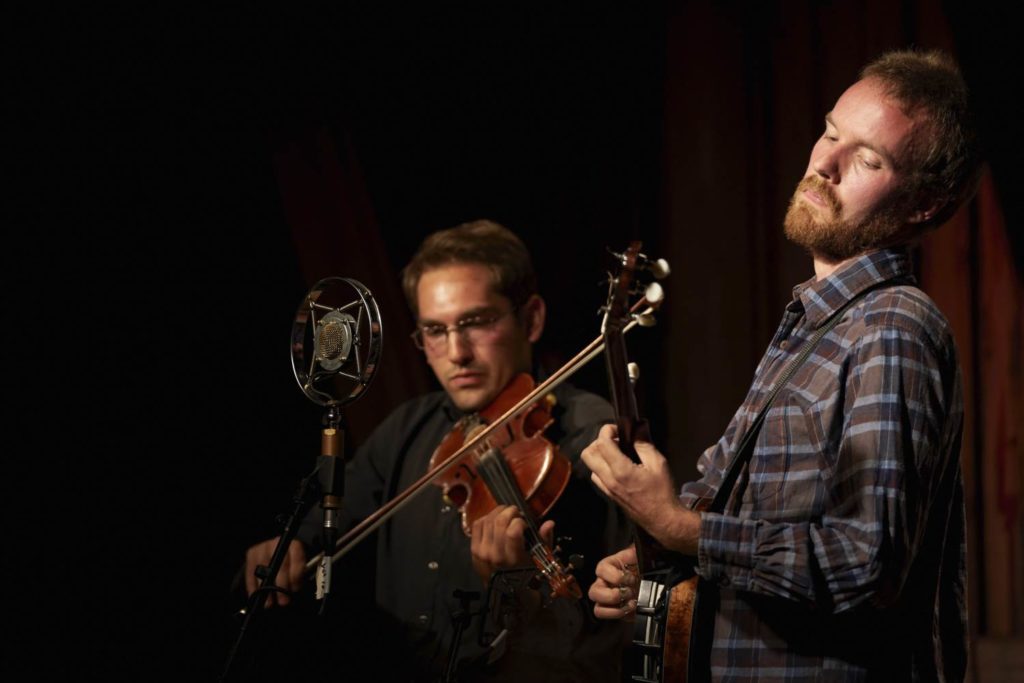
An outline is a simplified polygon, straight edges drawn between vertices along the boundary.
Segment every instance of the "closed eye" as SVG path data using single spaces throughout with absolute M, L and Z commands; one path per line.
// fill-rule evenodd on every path
M 497 319 L 493 316 L 473 316 L 459 321 L 457 324 L 458 327 L 464 329 L 470 329 L 490 324 Z

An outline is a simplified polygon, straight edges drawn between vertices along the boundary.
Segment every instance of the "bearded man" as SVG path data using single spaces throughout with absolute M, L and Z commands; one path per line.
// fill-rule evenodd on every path
M 720 440 L 702 454 L 697 466 L 702 478 L 675 489 L 664 457 L 650 444 L 638 443 L 639 466 L 623 455 L 610 426 L 582 454 L 595 482 L 663 547 L 694 558 L 702 605 L 710 605 L 707 622 L 695 625 L 710 646 L 702 659 L 692 661 L 691 680 L 840 680 L 961 681 L 966 672 L 965 515 L 959 454 L 963 423 L 963 400 L 957 355 L 950 326 L 935 304 L 914 283 L 908 248 L 923 232 L 946 221 L 976 188 L 980 161 L 968 111 L 966 87 L 954 63 L 942 53 L 891 52 L 867 66 L 826 116 L 824 134 L 816 143 L 785 218 L 785 235 L 811 252 L 816 277 L 795 287 L 779 327 L 758 367 L 751 389 Z M 598 617 L 610 619 L 632 618 L 638 589 L 635 548 L 630 547 L 601 561 L 590 594 Z M 734 455 L 739 454 L 733 478 L 726 475 Z M 740 448 L 749 429 L 752 448 Z M 757 416 L 768 405 L 757 432 Z

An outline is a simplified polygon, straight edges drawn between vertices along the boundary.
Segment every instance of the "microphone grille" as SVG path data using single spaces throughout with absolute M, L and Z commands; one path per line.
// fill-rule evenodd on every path
M 327 314 L 318 325 L 315 331 L 314 348 L 314 355 L 321 368 L 329 372 L 333 372 L 339 370 L 347 360 L 352 350 L 355 320 L 349 315 L 336 310 Z
M 348 339 L 348 331 L 344 325 L 340 323 L 332 321 L 322 326 L 319 331 L 316 347 L 317 351 L 317 356 L 319 360 L 333 360 L 343 353 Z

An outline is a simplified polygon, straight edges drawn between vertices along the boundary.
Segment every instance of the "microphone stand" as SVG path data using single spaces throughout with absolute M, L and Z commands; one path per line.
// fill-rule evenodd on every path
M 233 666 L 240 652 L 250 627 L 256 616 L 264 608 L 267 592 L 283 591 L 274 584 L 291 542 L 296 536 L 300 525 L 311 502 L 310 485 L 315 475 L 321 494 L 321 506 L 323 510 L 323 542 L 326 549 L 334 546 L 338 532 L 338 518 L 344 486 L 344 461 L 343 456 L 344 434 L 341 414 L 337 406 L 331 405 L 324 415 L 320 455 L 313 473 L 303 479 L 294 500 L 295 506 L 285 525 L 268 566 L 256 567 L 256 574 L 261 580 L 260 586 L 250 597 L 239 634 L 230 652 L 223 672 L 220 679 L 221 683 L 229 681 Z M 319 613 L 324 615 L 331 586 L 331 556 L 325 553 L 316 573 L 316 596 L 321 602 Z
M 267 593 L 284 590 L 275 586 L 275 581 L 290 544 L 297 534 L 299 526 L 310 504 L 310 484 L 318 470 L 315 471 L 303 479 L 293 500 L 295 506 L 286 521 L 279 540 L 268 566 L 258 566 L 255 571 L 261 582 L 258 588 L 249 598 L 247 607 L 242 611 L 244 618 L 237 638 L 230 651 L 220 679 L 221 683 L 229 682 L 234 664 L 241 652 L 251 625 L 264 607 Z

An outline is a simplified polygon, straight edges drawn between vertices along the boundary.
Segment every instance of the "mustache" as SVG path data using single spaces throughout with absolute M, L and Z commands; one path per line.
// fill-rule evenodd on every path
M 797 194 L 807 189 L 816 193 L 826 202 L 834 215 L 838 215 L 841 211 L 841 203 L 835 195 L 832 187 L 822 179 L 815 175 L 805 177 L 797 186 Z

